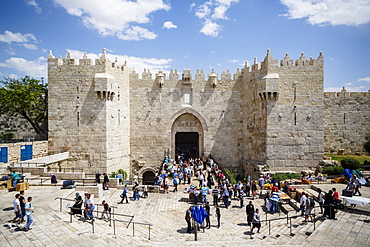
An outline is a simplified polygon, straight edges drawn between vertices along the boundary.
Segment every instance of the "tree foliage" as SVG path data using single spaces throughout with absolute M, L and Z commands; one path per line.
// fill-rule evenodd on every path
M 364 144 L 364 148 L 366 152 L 370 155 L 370 133 L 367 133 L 365 137 L 365 141 L 366 140 Z
M 28 121 L 32 126 L 37 134 L 43 137 L 47 137 L 47 129 L 42 127 L 47 125 L 47 110 L 48 104 L 47 100 L 48 89 L 47 84 L 43 84 L 40 80 L 34 79 L 26 75 L 25 77 L 20 79 L 6 78 L 1 82 L 5 85 L 0 88 L 0 115 L 7 115 L 11 116 L 17 114 Z
M 351 158 L 346 158 L 342 160 L 341 159 L 341 164 L 344 169 L 348 169 L 353 170 L 359 169 L 361 166 L 359 161 Z

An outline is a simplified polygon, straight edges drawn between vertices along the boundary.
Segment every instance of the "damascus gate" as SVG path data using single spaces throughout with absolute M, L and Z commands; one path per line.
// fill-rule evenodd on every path
M 127 171 L 131 179 L 151 180 L 165 157 L 176 160 L 176 154 L 196 155 L 205 159 L 211 156 L 219 166 L 243 173 L 255 171 L 262 167 L 271 171 L 300 171 L 315 168 L 322 159 L 325 151 L 336 152 L 340 149 L 349 150 L 353 153 L 363 153 L 361 140 L 369 130 L 369 93 L 347 93 L 344 88 L 341 93 L 324 93 L 324 58 L 320 52 L 316 58 L 307 58 L 303 52 L 296 60 L 291 59 L 288 54 L 280 60 L 274 59 L 269 50 L 261 63 L 255 58 L 253 64 L 245 63 L 244 67 L 233 72 L 226 70 L 222 72 L 184 69 L 179 72 L 175 69 L 154 73 L 145 69 L 140 74 L 125 64 L 109 61 L 105 49 L 100 57 L 94 61 L 85 55 L 81 58 L 72 58 L 68 52 L 66 58 L 55 58 L 50 51 L 48 58 L 49 112 L 49 149 L 62 149 L 70 151 L 70 158 L 66 166 L 80 168 L 87 172 L 111 172 L 120 169 Z M 357 119 L 352 122 L 348 117 L 355 104 Z M 347 115 L 347 122 L 343 122 L 343 113 Z

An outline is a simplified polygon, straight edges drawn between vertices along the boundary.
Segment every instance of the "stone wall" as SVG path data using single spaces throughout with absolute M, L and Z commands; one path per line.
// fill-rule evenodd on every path
M 370 91 L 366 92 L 347 92 L 344 87 L 341 92 L 324 92 L 325 107 L 324 111 L 325 117 L 324 123 L 325 129 L 325 153 L 344 154 L 365 154 L 365 150 L 363 148 L 363 144 L 365 141 L 366 134 L 370 132 Z
M 21 118 L 17 115 L 14 116 L 0 115 L 0 134 L 13 133 L 14 135 L 14 139 L 23 140 L 31 139 L 35 140 L 36 135 L 37 135 L 30 123 L 23 118 Z
M 130 75 L 131 133 L 131 157 L 134 170 L 138 176 L 150 167 L 154 170 L 158 170 L 166 154 L 175 159 L 175 135 L 179 132 L 199 132 L 199 155 L 204 158 L 211 154 L 217 163 L 229 166 L 239 166 L 241 153 L 242 131 L 242 85 L 231 78 L 230 72 L 224 70 L 220 79 L 213 70 L 207 77 L 203 72 L 198 70 L 193 78 L 190 70 L 184 70 L 180 79 L 177 71 L 171 71 L 167 77 L 161 72 L 153 78 L 150 71 L 144 71 L 141 80 L 135 71 Z

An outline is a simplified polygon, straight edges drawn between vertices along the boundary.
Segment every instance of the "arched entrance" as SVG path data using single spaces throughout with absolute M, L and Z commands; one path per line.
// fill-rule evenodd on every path
M 145 171 L 142 176 L 143 178 L 142 183 L 145 185 L 154 185 L 155 183 L 155 175 L 153 171 Z
M 184 157 L 186 159 L 193 157 L 198 157 L 203 155 L 203 151 L 204 135 L 203 128 L 201 123 L 197 117 L 190 113 L 185 113 L 176 118 L 172 125 L 171 142 L 172 157 L 176 157 L 176 161 L 179 156 Z

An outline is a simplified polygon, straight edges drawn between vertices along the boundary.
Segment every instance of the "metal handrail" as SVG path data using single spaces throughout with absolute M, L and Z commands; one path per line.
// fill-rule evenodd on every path
M 135 236 L 135 224 L 148 226 L 148 240 L 150 240 L 150 232 L 151 228 L 153 225 L 149 223 L 135 222 L 133 220 L 134 216 L 133 215 L 115 214 L 113 213 L 113 217 L 116 215 L 131 217 L 130 221 L 126 220 L 115 219 L 110 217 L 107 219 L 101 217 L 97 217 L 99 213 L 103 213 L 103 211 L 94 210 L 97 216 L 93 216 L 93 218 L 90 223 L 92 224 L 92 232 L 95 233 L 94 223 L 95 219 L 104 219 L 109 221 L 109 226 L 111 226 L 113 221 L 113 227 L 114 235 L 116 235 L 116 228 L 115 223 L 117 222 L 128 223 L 126 227 L 127 229 L 132 223 L 133 229 L 133 236 Z M 72 223 L 72 209 L 85 210 L 85 208 L 81 208 L 69 207 L 71 210 L 71 212 L 69 212 L 70 216 L 70 223 Z M 62 199 L 70 201 L 74 201 L 74 200 L 63 198 L 61 198 L 54 198 L 56 199 L 60 199 L 62 202 Z M 99 204 L 97 205 L 101 205 L 103 204 Z M 109 213 L 110 215 L 112 214 L 110 213 Z

